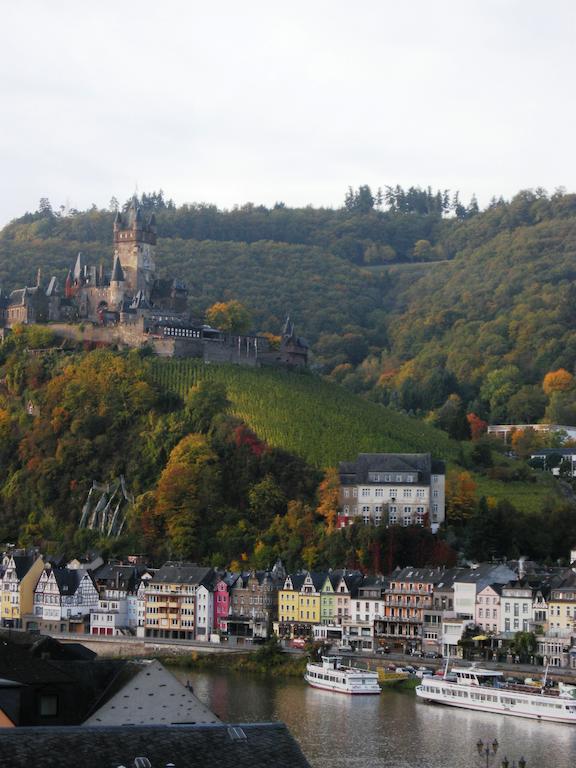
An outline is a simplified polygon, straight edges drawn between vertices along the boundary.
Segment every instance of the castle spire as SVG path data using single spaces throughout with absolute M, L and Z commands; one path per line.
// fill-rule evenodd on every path
M 111 277 L 111 282 L 117 283 L 124 282 L 124 275 L 119 257 L 115 254 L 113 269 Z

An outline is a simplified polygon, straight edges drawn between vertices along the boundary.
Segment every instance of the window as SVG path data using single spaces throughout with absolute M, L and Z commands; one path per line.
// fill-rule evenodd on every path
M 411 517 L 409 516 L 404 516 L 403 523 L 404 526 L 406 527 L 410 525 L 411 523 Z
M 396 525 L 397 523 L 397 516 L 394 512 L 394 514 L 391 513 L 389 516 L 389 524 L 392 525 Z
M 425 490 L 423 489 L 417 489 L 416 492 L 416 496 L 421 499 L 425 498 Z
M 385 474 L 384 477 L 384 482 L 392 482 L 392 475 L 390 474 Z
M 382 488 L 376 488 L 375 491 L 375 497 L 383 497 L 384 491 L 384 489 Z
M 411 506 L 404 506 L 403 509 L 404 515 L 411 515 L 412 511 L 412 510 Z
M 396 482 L 402 482 L 402 475 L 396 475 Z
M 414 482 L 414 476 L 412 475 L 407 475 L 406 478 L 406 482 L 410 483 Z
M 361 491 L 361 496 L 365 498 L 370 496 L 370 489 L 368 488 L 362 488 Z
M 438 479 L 439 479 L 437 475 L 432 475 L 432 481 L 434 484 L 438 483 Z
M 343 509 L 345 515 L 349 514 L 349 511 L 350 509 L 348 505 L 345 505 Z
M 57 695 L 51 694 L 45 694 L 40 696 L 39 703 L 39 714 L 43 717 L 55 717 L 58 712 L 58 699 Z
M 393 499 L 397 498 L 398 494 L 398 493 L 397 489 L 393 488 L 390 488 L 389 491 L 389 498 L 392 499 Z
M 403 498 L 411 498 L 412 496 L 412 489 L 408 488 L 404 488 L 403 491 Z
M 343 492 L 344 497 L 349 497 L 349 489 L 347 488 L 345 488 Z
M 357 497 L 357 488 L 353 488 L 352 493 L 353 497 Z
M 510 620 L 511 619 L 507 618 L 505 620 L 505 631 L 510 631 Z
M 436 489 L 434 489 L 432 493 L 432 494 L 434 498 L 438 498 L 439 494 L 439 491 Z
M 505 613 L 510 613 L 510 603 L 508 602 L 506 602 L 504 606 Z

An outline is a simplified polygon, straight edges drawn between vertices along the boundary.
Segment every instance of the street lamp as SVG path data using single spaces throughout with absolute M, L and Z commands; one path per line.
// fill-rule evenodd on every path
M 490 763 L 494 760 L 498 750 L 499 745 L 497 739 L 494 739 L 492 743 L 482 741 L 482 739 L 479 739 L 476 745 L 479 757 L 485 760 L 486 768 L 490 768 Z
M 501 768 L 516 768 L 516 764 L 513 760 L 511 767 L 507 757 L 505 756 L 504 760 L 502 761 Z M 526 761 L 522 756 L 518 762 L 518 768 L 526 768 Z

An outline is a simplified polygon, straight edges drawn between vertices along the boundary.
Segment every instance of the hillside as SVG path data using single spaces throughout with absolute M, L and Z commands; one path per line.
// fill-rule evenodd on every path
M 560 392 L 542 391 L 543 378 L 561 367 L 572 373 L 576 360 L 576 196 L 559 192 L 549 196 L 541 190 L 521 192 L 509 202 L 495 199 L 485 211 L 460 207 L 454 216 L 437 196 L 421 190 L 391 191 L 386 210 L 376 208 L 361 188 L 342 209 L 291 209 L 281 205 L 270 209 L 251 205 L 225 212 L 205 203 L 177 208 L 161 196 L 142 196 L 142 204 L 157 213 L 159 231 L 158 264 L 161 274 L 179 275 L 189 283 L 191 311 L 198 317 L 215 301 L 237 298 L 253 311 L 253 331 L 279 332 L 287 312 L 295 319 L 297 331 L 311 342 L 313 368 L 337 383 L 378 402 L 428 419 L 459 439 L 468 435 L 461 421 L 469 411 L 488 421 L 529 422 L 543 420 L 576 425 L 576 389 L 572 386 Z M 39 264 L 48 276 L 54 269 L 62 280 L 79 249 L 92 261 L 110 264 L 112 212 L 95 210 L 58 215 L 45 207 L 10 224 L 0 234 L 0 282 L 5 289 L 33 280 Z M 460 427 L 451 428 L 441 411 L 457 395 L 460 411 Z
M 222 383 L 233 405 L 233 412 L 270 445 L 290 451 L 318 468 L 334 466 L 340 461 L 354 459 L 359 452 L 432 452 L 438 459 L 455 460 L 460 446 L 442 431 L 406 415 L 367 401 L 315 376 L 272 369 L 257 369 L 228 365 L 208 366 L 193 360 L 157 360 L 150 362 L 153 381 L 183 397 L 192 386 L 203 380 Z
M 209 366 L 190 360 L 157 360 L 150 361 L 152 379 L 163 388 L 181 396 L 202 380 L 223 384 L 232 403 L 232 412 L 269 444 L 295 454 L 319 469 L 337 465 L 339 461 L 354 459 L 359 452 L 429 452 L 447 462 L 449 471 L 462 471 L 457 462 L 462 460 L 463 450 L 460 443 L 450 439 L 445 432 L 413 417 L 368 401 L 316 376 L 269 369 L 256 369 L 227 365 Z M 524 480 L 504 482 L 472 471 L 478 497 L 483 495 L 499 500 L 509 500 L 523 513 L 537 513 L 547 504 L 553 504 L 561 499 L 556 481 L 545 475 L 533 475 L 530 481 Z

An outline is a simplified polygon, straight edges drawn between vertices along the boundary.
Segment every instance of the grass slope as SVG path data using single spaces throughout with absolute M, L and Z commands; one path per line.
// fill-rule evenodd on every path
M 416 419 L 356 396 L 345 389 L 310 374 L 271 369 L 259 369 L 228 365 L 207 365 L 197 360 L 169 360 L 155 359 L 150 361 L 152 378 L 164 389 L 184 396 L 192 385 L 207 379 L 225 384 L 235 414 L 251 427 L 256 434 L 271 445 L 292 452 L 319 468 L 336 465 L 339 461 L 354 459 L 359 452 L 431 452 L 434 457 L 446 460 L 450 469 L 459 454 L 460 446 L 443 432 Z M 476 475 L 477 495 L 509 500 L 522 512 L 530 513 L 540 510 L 547 499 L 560 497 L 557 486 L 552 477 L 538 474 L 536 483 L 499 481 Z
M 153 377 L 160 386 L 181 395 L 201 380 L 207 379 L 224 383 L 233 406 L 233 412 L 271 445 L 293 452 L 317 467 L 331 466 L 342 460 L 353 459 L 358 452 L 432 452 L 434 456 L 448 460 L 457 457 L 458 445 L 443 432 L 410 417 L 365 400 L 335 385 L 309 374 L 270 369 L 255 369 L 229 365 L 207 365 L 195 360 L 158 360 L 150 362 Z

